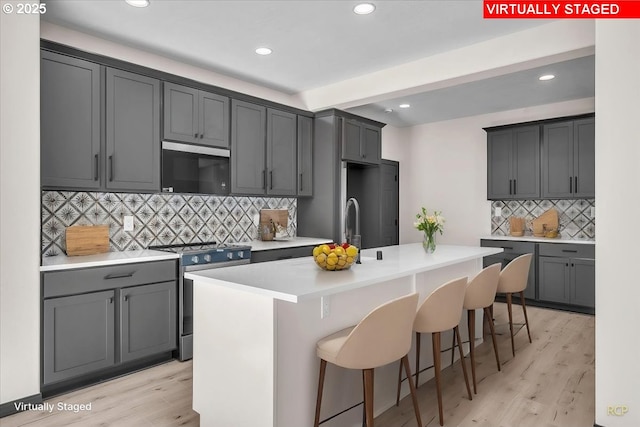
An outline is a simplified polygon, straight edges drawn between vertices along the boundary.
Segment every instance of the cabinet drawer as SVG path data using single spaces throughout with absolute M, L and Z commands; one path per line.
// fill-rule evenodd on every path
M 529 242 L 516 241 L 504 240 L 486 240 L 484 239 L 480 241 L 482 247 L 494 247 L 503 248 L 505 254 L 515 254 L 519 255 L 521 254 L 530 253 L 535 254 L 535 243 Z
M 595 259 L 595 245 L 589 244 L 571 244 L 549 243 L 539 243 L 539 255 L 542 256 L 576 258 Z
M 177 274 L 177 269 L 175 260 L 124 264 L 112 266 L 81 269 L 68 271 L 48 272 L 43 274 L 43 298 L 83 293 L 128 286 L 176 280 Z

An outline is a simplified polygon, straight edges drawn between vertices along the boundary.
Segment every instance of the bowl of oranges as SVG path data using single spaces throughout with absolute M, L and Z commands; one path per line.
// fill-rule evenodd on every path
M 347 243 L 339 244 L 325 244 L 317 246 L 313 249 L 313 257 L 316 264 L 323 270 L 336 271 L 349 269 L 356 259 L 359 251 L 360 250 L 356 247 Z

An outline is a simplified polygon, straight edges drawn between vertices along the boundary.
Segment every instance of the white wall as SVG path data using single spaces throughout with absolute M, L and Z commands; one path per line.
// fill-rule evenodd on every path
M 442 212 L 446 219 L 443 236 L 437 235 L 436 243 L 479 245 L 479 238 L 490 233 L 490 202 L 486 200 L 486 133 L 482 128 L 493 126 L 594 112 L 594 98 L 584 99 L 464 118 L 416 126 L 408 129 L 409 148 L 404 167 L 409 170 L 411 183 L 408 192 L 401 195 L 401 206 L 400 231 L 400 242 L 405 243 L 422 241 L 422 234 L 413 227 L 415 216 L 423 205 L 430 211 L 437 210 Z M 383 148 L 386 143 L 383 139 Z
M 598 221 L 596 258 L 596 423 L 607 427 L 640 426 L 640 365 L 637 360 L 640 349 L 640 335 L 637 330 L 640 323 L 640 284 L 637 266 L 639 252 L 637 234 L 640 209 L 640 132 L 637 127 L 640 116 L 640 49 L 637 44 L 640 39 L 640 21 L 598 20 L 596 27 L 596 212 Z M 628 412 L 625 416 L 608 415 L 608 406 L 626 405 Z
M 210 71 L 183 63 L 158 55 L 136 49 L 43 21 L 41 25 L 41 38 L 74 47 L 81 50 L 114 58 L 170 73 L 204 83 L 225 88 L 231 90 L 299 108 L 305 108 L 297 97 L 293 97 L 284 93 Z
M 39 163 L 40 140 L 39 95 L 40 82 L 39 49 L 39 17 L 35 15 L 21 15 L 0 13 L 0 22 L 0 241 L 0 404 L 40 393 L 40 327 L 40 284 L 39 279 L 40 249 L 40 184 Z

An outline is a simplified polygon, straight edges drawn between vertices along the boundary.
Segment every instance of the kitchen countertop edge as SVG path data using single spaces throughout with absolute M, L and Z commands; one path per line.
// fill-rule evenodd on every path
M 96 267 L 134 263 L 178 259 L 178 254 L 153 250 L 142 250 L 138 251 L 117 251 L 91 255 L 79 256 L 72 256 L 61 255 L 50 257 L 43 257 L 42 264 L 40 268 L 40 272 L 50 272 L 55 271 Z
M 490 236 L 483 236 L 479 239 L 490 240 L 495 240 L 518 241 L 528 242 L 543 243 L 552 243 L 575 244 L 590 244 L 594 245 L 596 243 L 595 240 L 588 240 L 568 239 L 560 237 L 558 238 L 550 238 L 530 236 L 503 236 L 494 235 Z
M 251 246 L 251 251 L 254 252 L 300 247 L 307 246 L 315 246 L 327 243 L 333 243 L 332 239 L 296 236 L 281 240 L 266 241 L 256 240 L 248 242 L 241 242 L 238 244 L 246 244 Z

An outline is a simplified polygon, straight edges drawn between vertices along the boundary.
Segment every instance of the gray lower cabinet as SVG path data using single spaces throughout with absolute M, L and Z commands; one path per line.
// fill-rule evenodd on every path
M 176 327 L 177 323 L 177 269 L 175 261 L 171 260 L 49 272 L 43 273 L 42 279 L 43 287 L 43 385 L 57 387 L 61 381 L 89 378 L 97 374 L 106 376 L 110 368 L 117 370 L 127 369 L 125 363 L 171 351 L 177 347 Z
M 540 253 L 539 262 L 539 300 L 554 302 L 591 308 L 595 308 L 595 253 L 593 245 L 557 244 L 539 244 Z
M 176 338 L 176 281 L 170 281 L 161 283 L 124 288 L 121 291 L 120 317 L 121 333 L 121 361 L 126 362 L 175 348 Z
M 101 369 L 115 365 L 115 290 L 104 291 L 45 300 L 43 317 L 44 331 L 44 345 L 43 350 L 44 362 L 43 379 L 45 384 L 51 383 L 89 373 Z
M 271 249 L 259 251 L 251 251 L 251 263 L 267 262 L 302 257 L 311 256 L 314 246 L 313 244 L 308 246 L 304 246 L 278 249 Z
M 297 151 L 298 182 L 297 193 L 298 196 L 313 196 L 313 118 L 302 116 L 298 116 L 297 121 L 298 130 Z
M 539 125 L 514 127 L 505 129 L 487 130 L 487 155 L 488 159 L 487 190 L 487 199 L 492 200 L 519 199 L 534 199 L 540 197 L 540 156 Z
M 160 157 L 161 153 L 160 138 L 160 84 L 158 80 L 116 69 L 106 68 L 106 139 L 107 173 L 106 187 L 110 190 L 139 190 L 160 191 Z
M 224 96 L 167 82 L 164 82 L 164 128 L 163 139 L 189 143 L 193 143 L 222 148 L 229 148 L 229 125 L 230 115 L 229 98 Z
M 542 162 L 542 198 L 595 198 L 595 119 L 593 117 L 582 119 L 565 121 L 543 125 Z
M 101 68 L 98 64 L 47 51 L 41 51 L 40 119 L 41 141 L 41 182 L 43 186 L 54 187 L 69 187 L 87 189 L 98 189 L 101 185 L 101 165 L 105 162 L 101 150 Z

